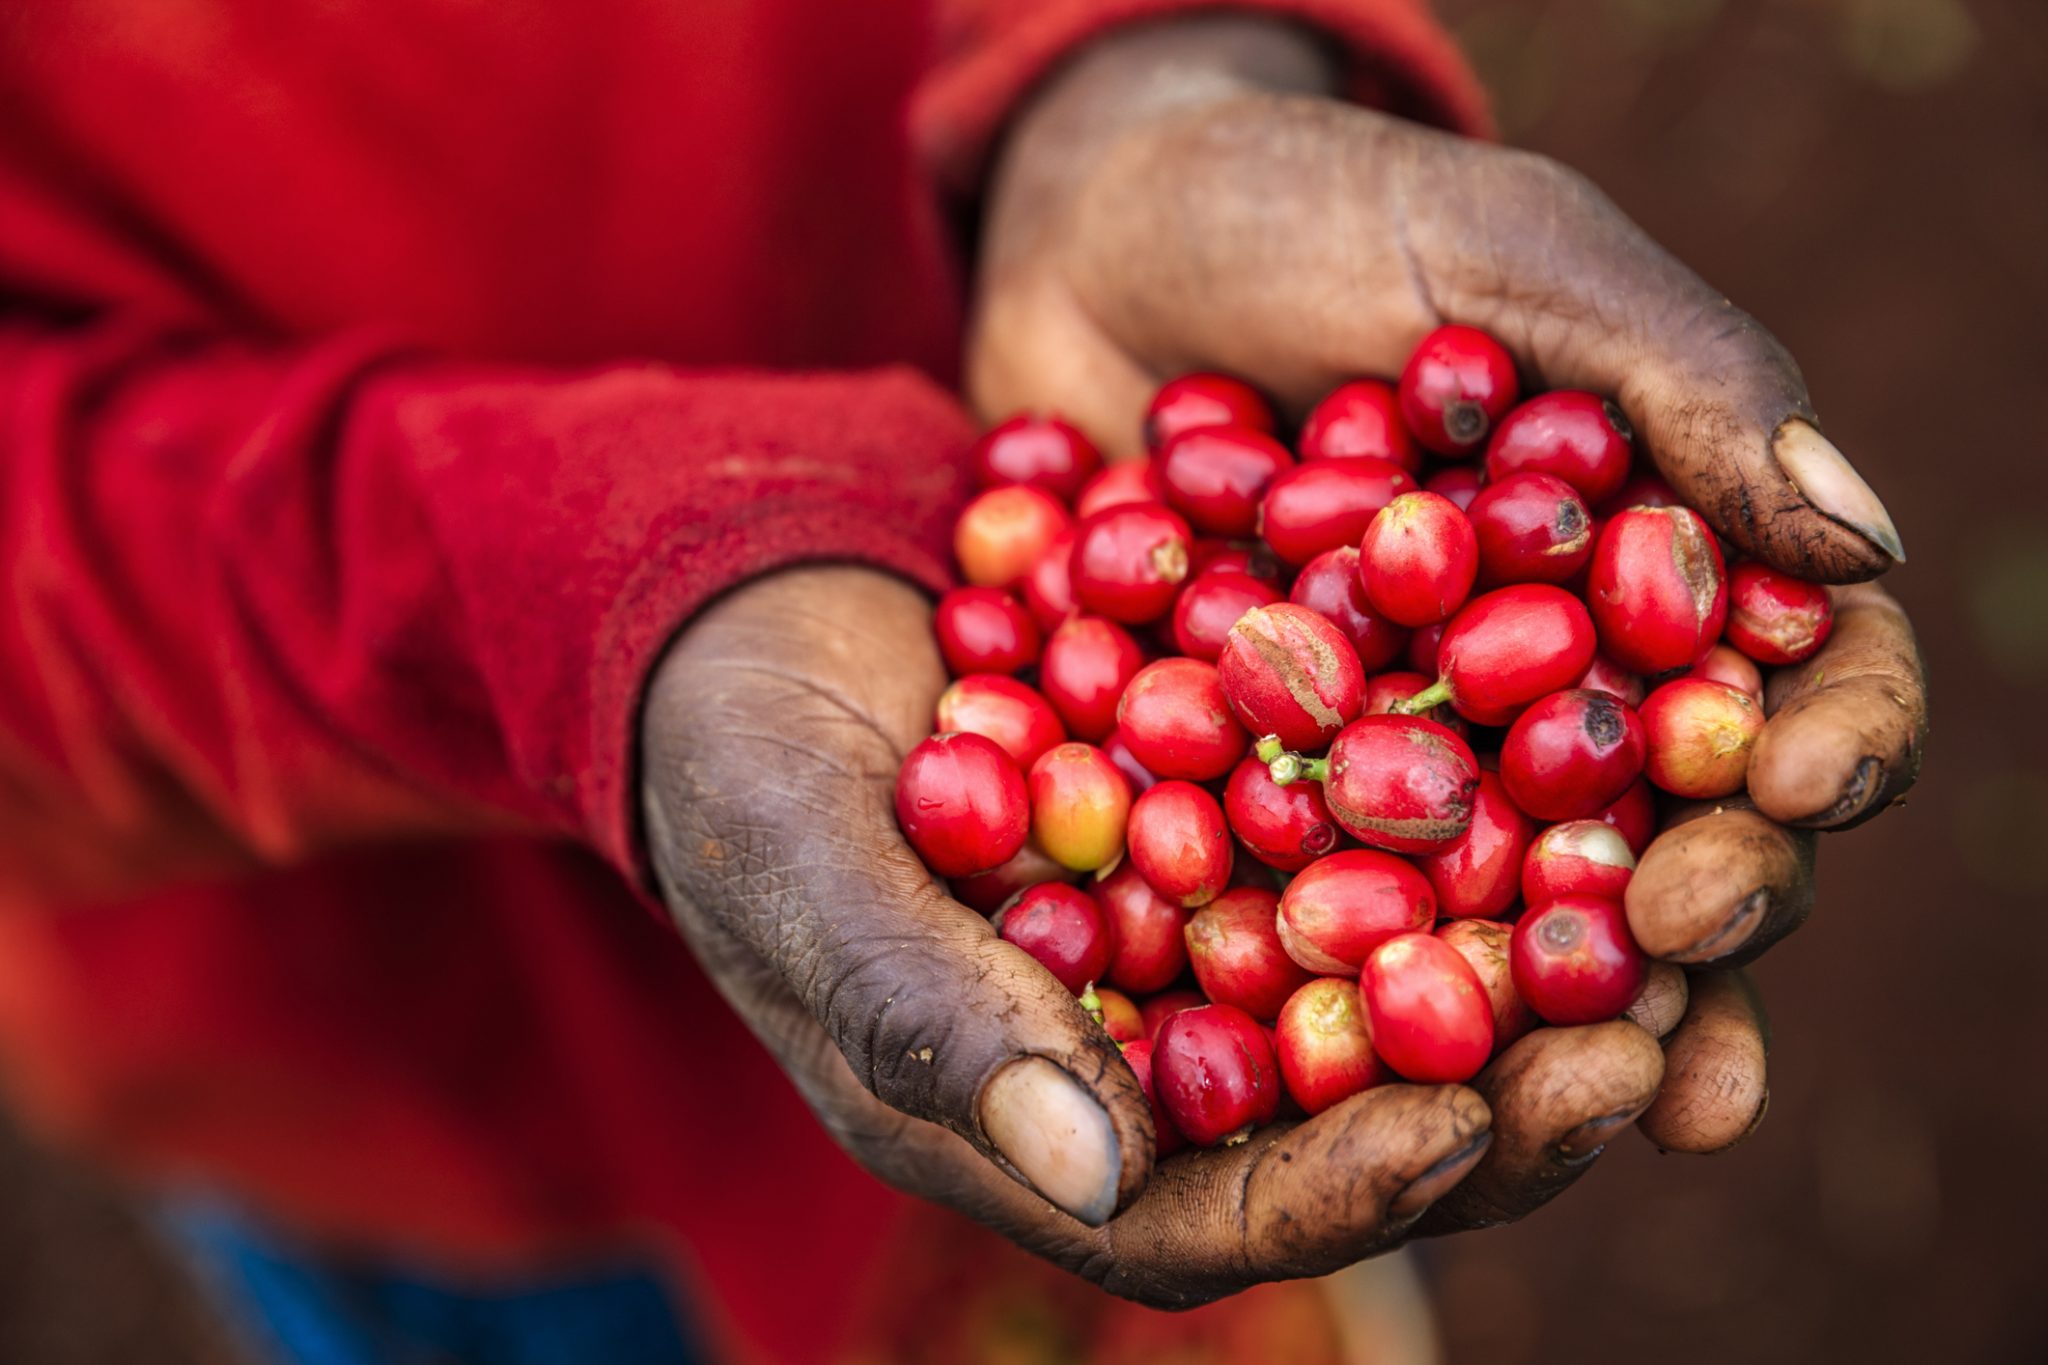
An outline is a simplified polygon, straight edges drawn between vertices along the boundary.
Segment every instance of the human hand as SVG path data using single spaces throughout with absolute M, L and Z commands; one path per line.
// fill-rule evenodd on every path
M 714 982 L 774 1054 L 828 1130 L 864 1166 L 904 1190 L 951 1205 L 1110 1291 L 1160 1307 L 1188 1307 L 1265 1280 L 1320 1275 L 1394 1246 L 1429 1220 L 1500 1220 L 1537 1205 L 1656 1094 L 1664 1059 L 1653 1039 L 1630 1022 L 1539 1032 L 1505 1052 L 1480 1095 L 1468 1087 L 1393 1085 L 1370 1090 L 1304 1123 L 1270 1125 L 1239 1146 L 1182 1152 L 1154 1166 L 1150 1108 L 1112 1041 L 1048 972 L 946 893 L 904 842 L 893 821 L 894 776 L 905 752 L 928 734 L 943 678 L 925 599 L 909 585 L 864 569 L 818 568 L 783 572 L 740 589 L 702 614 L 670 651 L 653 683 L 642 727 L 643 794 L 650 850 L 668 905 Z M 1485 1180 L 1464 1180 L 1485 1155 Z
M 1733 969 L 1796 927 L 1811 909 L 1814 832 L 1856 825 L 1900 796 L 1916 775 L 1926 731 L 1924 680 L 1910 625 L 1891 597 L 1867 581 L 1904 557 L 1887 510 L 1819 430 L 1795 362 L 1764 329 L 1648 239 L 1580 175 L 1538 156 L 1452 136 L 1334 100 L 1334 66 L 1305 32 L 1259 18 L 1199 18 L 1133 30 L 1100 43 L 1052 82 L 1015 128 L 992 189 L 967 368 L 971 396 L 985 419 L 1028 408 L 1061 410 L 1115 456 L 1137 454 L 1142 410 L 1159 381 L 1192 368 L 1219 368 L 1252 380 L 1297 414 L 1346 377 L 1395 373 L 1420 336 L 1445 321 L 1477 326 L 1503 340 L 1538 387 L 1586 388 L 1616 398 L 1660 472 L 1740 550 L 1802 577 L 1838 584 L 1836 633 L 1816 657 L 1773 678 L 1745 801 L 1675 811 L 1642 861 L 1627 896 L 1631 927 L 1648 952 L 1692 970 L 1693 1004 L 1667 1046 L 1671 1075 L 1641 1128 L 1668 1150 L 1717 1151 L 1752 1131 L 1767 1102 L 1764 1023 L 1753 992 Z M 1500 1145 L 1467 1189 L 1482 1187 Z

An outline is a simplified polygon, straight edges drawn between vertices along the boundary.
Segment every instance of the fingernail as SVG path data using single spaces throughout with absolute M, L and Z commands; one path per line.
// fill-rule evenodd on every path
M 1491 1144 L 1492 1134 L 1487 1131 L 1456 1152 L 1440 1161 L 1404 1189 L 1389 1202 L 1387 1213 L 1392 1220 L 1403 1220 L 1417 1216 L 1448 1192 L 1469 1173 Z
M 1568 1166 L 1584 1165 L 1597 1157 L 1611 1138 L 1637 1118 L 1641 1110 L 1636 1109 L 1590 1121 L 1576 1128 L 1557 1144 L 1555 1151 L 1559 1162 Z
M 1704 937 L 1688 947 L 1666 955 L 1667 959 L 1696 965 L 1715 961 L 1732 953 L 1747 943 L 1763 920 L 1771 902 L 1770 888 L 1755 889 L 1735 906 L 1728 919 Z
M 1885 551 L 1896 562 L 1903 563 L 1907 558 L 1897 531 L 1882 501 L 1827 438 L 1804 420 L 1792 418 L 1779 427 L 1772 449 L 1780 467 L 1815 507 L 1829 517 L 1858 531 Z
M 1023 1057 L 1006 1065 L 985 1085 L 980 1102 L 980 1125 L 989 1142 L 1040 1195 L 1083 1223 L 1099 1227 L 1114 1211 L 1121 1172 L 1120 1146 L 1106 1109 L 1062 1068 L 1043 1057 Z

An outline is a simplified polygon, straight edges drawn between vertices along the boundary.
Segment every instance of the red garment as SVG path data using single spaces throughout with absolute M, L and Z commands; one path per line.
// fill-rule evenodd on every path
M 848 1166 L 634 892 L 631 766 L 635 704 L 652 659 L 701 602 L 740 579 L 801 558 L 856 558 L 938 585 L 968 423 L 949 395 L 962 287 L 943 196 L 968 192 L 1004 115 L 1059 55 L 1110 23 L 1198 6 L 1198 0 L 1042 0 L 684 3 L 673 0 L 327 0 L 74 0 L 17 6 L 0 29 L 0 552 L 15 608 L 0 625 L 0 1046 L 15 1100 L 45 1129 L 148 1178 L 191 1176 L 328 1235 L 462 1254 L 531 1257 L 645 1228 L 676 1239 L 706 1277 L 726 1335 L 779 1360 L 817 1357 L 843 1317 L 845 1236 L 893 1208 L 893 1198 Z M 1476 89 L 1418 0 L 1266 0 L 1347 40 L 1363 95 L 1457 127 L 1480 122 Z

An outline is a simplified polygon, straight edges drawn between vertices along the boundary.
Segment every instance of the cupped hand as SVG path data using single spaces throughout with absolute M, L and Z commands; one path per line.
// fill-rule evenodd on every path
M 1389 1085 L 1359 1095 L 1306 1122 L 1270 1125 L 1239 1146 L 1179 1153 L 1155 1166 L 1149 1106 L 1113 1042 L 1054 978 L 929 876 L 893 824 L 893 782 L 903 754 L 929 732 L 943 679 L 925 598 L 908 585 L 866 570 L 836 567 L 788 571 L 739 589 L 696 620 L 661 664 L 642 725 L 643 802 L 652 861 L 676 921 L 722 992 L 774 1054 L 828 1130 L 864 1166 L 900 1188 L 950 1205 L 1113 1292 L 1161 1307 L 1191 1306 L 1265 1280 L 1326 1274 L 1424 1230 L 1512 1218 L 1542 1202 L 1655 1097 L 1666 1062 L 1652 1036 L 1630 1021 L 1538 1033 L 1512 1047 L 1474 1088 Z
M 1210 17 L 1139 29 L 1100 44 L 1056 78 L 1015 128 L 993 183 L 967 368 L 970 395 L 986 419 L 1022 409 L 1061 410 L 1115 455 L 1135 456 L 1149 392 L 1173 373 L 1214 367 L 1250 378 L 1296 414 L 1346 377 L 1395 374 L 1419 337 L 1443 322 L 1480 326 L 1509 346 L 1533 388 L 1585 388 L 1617 399 L 1657 469 L 1741 551 L 1800 576 L 1837 585 L 1835 634 L 1818 656 L 1773 678 L 1745 801 L 1677 811 L 1644 857 L 1627 897 L 1631 926 L 1647 951 L 1691 970 L 1692 1003 L 1667 1045 L 1671 1076 L 1642 1129 L 1670 1150 L 1716 1151 L 1750 1132 L 1767 1102 L 1763 1018 L 1748 984 L 1732 971 L 1802 922 L 1811 906 L 1814 832 L 1853 826 L 1893 802 L 1915 778 L 1927 729 L 1923 673 L 1907 618 L 1871 579 L 1905 557 L 1887 509 L 1820 430 L 1796 363 L 1760 325 L 1648 239 L 1580 175 L 1541 157 L 1450 135 L 1333 99 L 1334 64 L 1306 33 L 1263 19 Z M 1479 1189 L 1510 1146 L 1502 1141 L 1467 1190 Z

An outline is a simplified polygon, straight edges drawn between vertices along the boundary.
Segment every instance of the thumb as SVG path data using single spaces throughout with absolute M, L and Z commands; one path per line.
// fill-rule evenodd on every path
M 1726 537 L 1746 553 L 1803 578 L 1836 583 L 1868 580 L 1906 558 L 1887 508 L 1820 428 L 1802 376 L 1790 353 L 1763 327 L 1653 242 L 1582 176 L 1545 159 L 1417 132 L 1436 152 L 1401 163 L 1415 181 L 1400 202 L 1431 204 L 1432 212 L 1408 224 L 1416 261 L 1441 319 L 1480 327 L 1497 335 L 1546 385 L 1615 395 L 1663 476 Z

